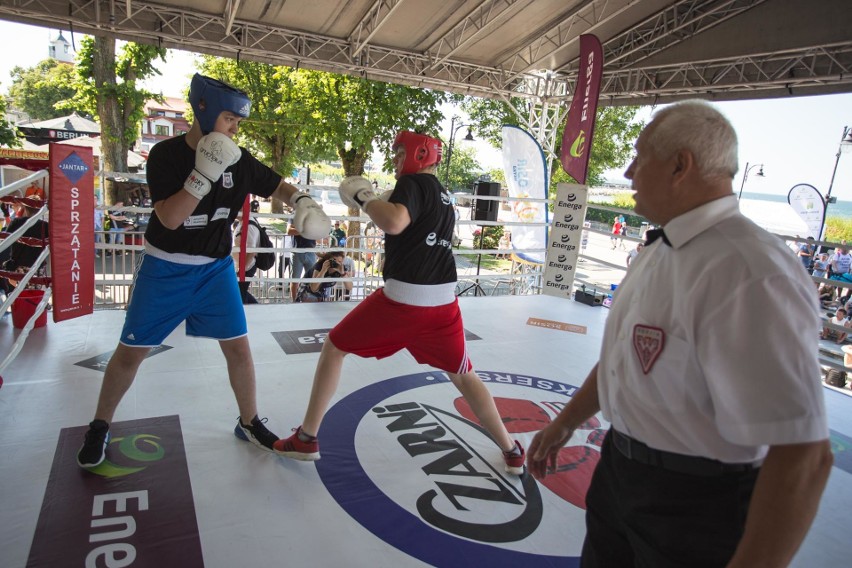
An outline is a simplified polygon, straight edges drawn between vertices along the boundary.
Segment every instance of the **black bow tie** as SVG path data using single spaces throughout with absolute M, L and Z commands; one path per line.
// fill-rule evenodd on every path
M 671 247 L 671 243 L 668 238 L 665 234 L 663 229 L 653 229 L 647 231 L 645 235 L 646 240 L 645 243 L 646 246 L 650 245 L 662 236 L 663 241 L 667 246 Z

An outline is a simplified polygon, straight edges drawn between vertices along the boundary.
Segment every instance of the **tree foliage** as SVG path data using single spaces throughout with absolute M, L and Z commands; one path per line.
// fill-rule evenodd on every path
M 442 115 L 438 107 L 446 98 L 445 93 L 324 72 L 309 72 L 299 86 L 301 95 L 312 110 L 314 120 L 305 132 L 307 146 L 319 150 L 334 151 L 340 157 L 346 176 L 361 175 L 374 147 L 386 154 L 385 170 L 390 170 L 390 147 L 397 132 L 402 129 L 419 130 L 430 133 L 436 131 Z M 349 234 L 357 234 L 361 228 L 354 222 L 348 226 Z M 350 208 L 350 215 L 358 214 L 357 208 Z
M 6 109 L 6 99 L 0 96 L 0 146 L 11 147 L 18 147 L 21 145 L 20 138 L 18 138 L 16 128 L 7 121 L 5 117 Z
M 101 168 L 110 171 L 123 172 L 127 170 L 127 153 L 138 137 L 145 104 L 150 98 L 162 102 L 162 96 L 140 88 L 140 81 L 159 73 L 154 65 L 157 59 L 166 60 L 166 48 L 130 42 L 122 45 L 116 54 L 116 39 L 100 36 L 86 36 L 81 40 L 76 63 L 77 78 L 74 82 L 75 96 L 59 105 L 66 109 L 79 108 L 95 117 L 101 125 Z M 107 203 L 113 203 L 117 198 L 115 185 L 108 182 L 106 190 Z
M 9 90 L 9 94 L 17 108 L 25 112 L 32 120 L 44 120 L 60 117 L 68 114 L 69 110 L 82 114 L 86 114 L 82 109 L 70 107 L 57 108 L 57 103 L 73 98 L 75 92 L 73 87 L 76 77 L 76 72 L 73 65 L 50 58 L 42 61 L 30 68 L 14 67 L 11 72 L 13 82 Z
M 587 185 L 598 185 L 604 182 L 603 175 L 605 171 L 625 166 L 631 158 L 633 145 L 644 124 L 634 121 L 639 107 L 600 107 L 597 112 L 596 123 L 587 179 Z M 507 124 L 521 126 L 518 116 L 527 116 L 526 102 L 519 98 L 513 99 L 510 104 L 500 100 L 473 98 L 467 98 L 462 103 L 462 108 L 477 125 L 475 129 L 477 135 L 488 140 L 495 147 L 500 148 L 502 144 L 502 125 Z M 556 183 L 571 181 L 575 183 L 564 171 L 558 159 L 553 159 L 548 166 L 551 176 L 549 194 L 555 194 Z M 561 142 L 564 124 L 557 131 L 557 140 Z
M 386 169 L 390 169 L 390 146 L 397 132 L 406 129 L 434 133 L 442 116 L 438 107 L 447 97 L 441 92 L 368 80 L 356 77 L 322 72 L 311 72 L 304 75 L 301 84 L 301 95 L 313 111 L 315 120 L 306 134 L 306 142 L 312 147 L 335 152 L 341 159 L 346 175 L 361 175 L 364 171 L 363 167 L 375 146 L 387 156 Z
M 447 188 L 450 192 L 464 191 L 470 191 L 474 182 L 479 179 L 482 172 L 482 167 L 476 160 L 476 154 L 475 149 L 455 143 L 453 147 L 452 155 L 447 157 L 449 161 L 442 163 L 439 169 L 439 174 L 441 182 L 445 184 Z M 449 164 L 449 175 L 447 181 L 446 165 Z

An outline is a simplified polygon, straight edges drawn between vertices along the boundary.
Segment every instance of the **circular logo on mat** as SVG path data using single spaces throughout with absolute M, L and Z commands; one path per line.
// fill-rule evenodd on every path
M 457 565 L 464 559 L 476 558 L 479 564 L 493 566 L 518 566 L 557 562 L 563 566 L 577 566 L 584 536 L 585 496 L 606 429 L 596 417 L 580 427 L 559 455 L 556 471 L 539 483 L 530 475 L 517 476 L 506 473 L 500 449 L 481 425 L 469 405 L 444 373 L 434 372 L 402 376 L 375 383 L 346 396 L 328 411 L 320 433 L 322 457 L 316 468 L 329 493 L 351 517 L 386 543 L 424 562 L 437 566 Z M 494 397 L 500 415 L 511 436 L 527 447 L 536 433 L 551 422 L 578 388 L 574 386 L 540 378 L 497 372 L 478 372 Z

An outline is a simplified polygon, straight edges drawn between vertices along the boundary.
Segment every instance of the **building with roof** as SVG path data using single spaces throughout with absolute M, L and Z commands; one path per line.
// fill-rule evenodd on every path
M 160 141 L 188 132 L 189 124 L 185 117 L 187 110 L 187 104 L 183 99 L 175 97 L 164 97 L 162 103 L 150 99 L 145 106 L 145 117 L 142 122 L 141 127 L 140 137 L 135 146 L 137 152 L 146 157 L 152 146 Z

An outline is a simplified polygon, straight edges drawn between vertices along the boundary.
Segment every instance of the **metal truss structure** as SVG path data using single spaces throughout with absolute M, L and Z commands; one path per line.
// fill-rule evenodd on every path
M 123 0 L 0 0 L 0 18 L 209 54 L 321 70 L 478 97 L 531 99 L 528 126 L 549 152 L 553 146 L 553 136 L 572 94 L 578 71 L 579 35 L 595 33 L 603 42 L 605 63 L 601 97 L 601 105 L 651 104 L 695 97 L 723 100 L 846 92 L 852 90 L 852 38 L 847 20 L 838 22 L 832 15 L 843 11 L 844 0 L 644 0 L 471 0 L 426 2 L 430 19 L 418 21 L 411 15 L 424 4 L 407 0 L 331 0 L 320 3 L 300 3 L 301 10 L 310 12 L 311 19 L 293 20 L 293 3 L 285 0 Z M 797 34 L 778 33 L 761 38 L 753 26 L 777 13 L 796 19 Z

